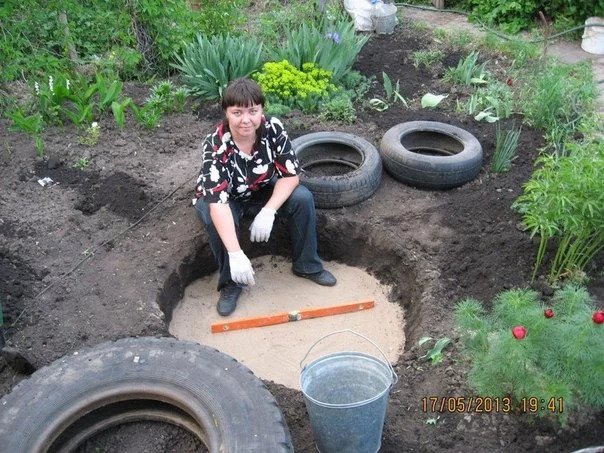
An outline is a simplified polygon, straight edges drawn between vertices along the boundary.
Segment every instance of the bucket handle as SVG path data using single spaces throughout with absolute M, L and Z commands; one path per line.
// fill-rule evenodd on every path
M 308 356 L 318 343 L 329 337 L 334 335 L 348 332 L 364 339 L 370 343 L 380 352 L 386 363 L 393 377 L 393 380 L 391 385 L 395 385 L 398 381 L 398 377 L 394 369 L 385 354 L 379 346 L 373 341 L 364 335 L 350 329 L 343 329 L 345 330 L 335 331 L 325 335 L 317 340 L 307 351 L 303 358 L 300 362 L 300 368 L 304 369 L 303 365 Z

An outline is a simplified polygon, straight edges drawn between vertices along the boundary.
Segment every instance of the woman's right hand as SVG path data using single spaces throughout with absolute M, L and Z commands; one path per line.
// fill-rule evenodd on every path
M 253 285 L 255 284 L 253 267 L 250 261 L 243 251 L 241 250 L 234 252 L 228 252 L 231 277 L 234 283 L 249 285 Z

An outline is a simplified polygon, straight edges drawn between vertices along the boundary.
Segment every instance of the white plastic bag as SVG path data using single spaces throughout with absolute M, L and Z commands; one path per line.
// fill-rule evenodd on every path
M 344 0 L 344 7 L 354 21 L 356 31 L 373 31 L 374 28 L 372 20 L 372 16 L 373 6 L 370 0 Z

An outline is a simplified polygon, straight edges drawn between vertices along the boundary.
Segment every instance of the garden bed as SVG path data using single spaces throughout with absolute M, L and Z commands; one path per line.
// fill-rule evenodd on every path
M 421 190 L 403 185 L 386 174 L 373 197 L 349 208 L 318 211 L 319 245 L 322 258 L 364 268 L 386 283 L 397 285 L 391 299 L 405 306 L 408 318 L 407 351 L 394 367 L 400 379 L 392 392 L 382 445 L 382 452 L 463 450 L 480 451 L 569 451 L 601 443 L 604 421 L 601 413 L 583 412 L 570 418 L 568 427 L 563 429 L 546 419 L 532 420 L 525 414 L 423 412 L 421 399 L 432 396 L 472 396 L 464 380 L 468 370 L 453 329 L 452 309 L 457 300 L 472 296 L 488 304 L 502 290 L 529 285 L 537 245 L 520 226 L 520 216 L 509 209 L 531 174 L 535 157 L 543 144 L 542 131 L 523 127 L 517 158 L 508 173 L 492 174 L 489 170 L 495 142 L 495 126 L 455 111 L 453 102 L 432 109 L 420 109 L 418 100 L 424 92 L 444 94 L 451 89 L 441 82 L 442 68 L 430 71 L 412 66 L 411 53 L 428 47 L 430 35 L 403 22 L 393 35 L 373 37 L 360 54 L 355 70 L 382 81 L 382 70 L 400 84 L 400 95 L 412 101 L 407 109 L 399 102 L 384 111 L 361 110 L 355 124 L 346 126 L 293 112 L 282 119 L 292 138 L 310 132 L 334 130 L 356 134 L 377 145 L 385 132 L 398 123 L 419 120 L 439 121 L 466 129 L 480 141 L 486 158 L 475 181 L 448 191 Z M 101 139 L 93 148 L 78 143 L 81 132 L 70 126 L 48 129 L 43 136 L 46 147 L 44 159 L 37 158 L 33 140 L 24 134 L 8 133 L 8 121 L 0 120 L 1 161 L 0 284 L 8 343 L 25 353 L 37 368 L 82 347 L 129 336 L 166 336 L 172 308 L 187 283 L 214 270 L 207 239 L 190 206 L 193 185 L 200 163 L 200 140 L 222 116 L 218 106 L 206 103 L 196 110 L 164 117 L 156 131 L 144 130 L 131 122 L 121 131 L 110 117 L 101 121 Z M 152 430 L 139 423 L 130 432 L 88 443 L 85 450 L 124 451 L 128 442 L 149 447 L 149 451 L 195 451 L 199 446 L 176 429 Z M 314 443 L 301 392 L 268 382 L 288 422 L 296 452 L 314 451 Z M 454 338 L 442 363 L 435 366 L 419 358 L 426 350 L 416 345 L 421 336 Z M 0 393 L 7 393 L 17 382 L 26 377 L 0 361 Z M 601 267 L 591 267 L 590 292 L 601 300 L 604 293 Z M 146 97 L 146 87 L 130 84 L 125 91 L 134 99 Z M 460 56 L 452 53 L 446 56 L 443 67 L 456 65 Z M 551 288 L 541 283 L 533 285 L 545 297 L 551 296 Z M 271 247 L 253 249 L 256 256 L 275 252 Z M 37 180 L 49 176 L 56 184 L 42 187 Z M 84 157 L 91 163 L 82 169 L 73 166 Z M 384 93 L 380 85 L 374 86 L 372 95 Z

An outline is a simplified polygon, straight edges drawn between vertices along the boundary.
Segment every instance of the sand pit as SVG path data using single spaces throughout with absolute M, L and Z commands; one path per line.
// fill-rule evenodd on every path
M 217 314 L 215 307 L 218 296 L 216 289 L 217 274 L 210 275 L 194 282 L 186 288 L 184 297 L 174 310 L 170 331 L 177 338 L 196 341 L 213 347 L 235 358 L 253 371 L 260 378 L 273 381 L 295 389 L 299 389 L 300 363 L 311 346 L 324 335 L 344 329 L 350 329 L 367 337 L 377 344 L 391 363 L 396 362 L 404 347 L 404 321 L 402 307 L 387 300 L 391 289 L 361 269 L 327 261 L 324 265 L 339 279 L 335 287 L 322 287 L 292 274 L 290 261 L 280 256 L 263 256 L 252 260 L 255 271 L 256 285 L 245 289 L 241 295 L 237 309 L 231 316 L 224 318 Z M 302 308 L 335 305 L 358 301 L 366 299 L 375 300 L 375 307 L 364 311 L 275 325 L 213 334 L 210 329 L 212 323 L 241 318 L 298 310 Z M 342 351 L 358 351 L 381 357 L 380 352 L 371 343 L 350 333 L 343 333 L 324 339 L 313 348 L 305 363 L 327 354 Z

